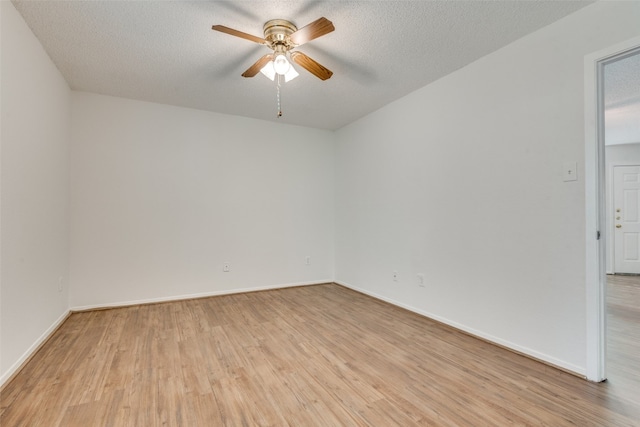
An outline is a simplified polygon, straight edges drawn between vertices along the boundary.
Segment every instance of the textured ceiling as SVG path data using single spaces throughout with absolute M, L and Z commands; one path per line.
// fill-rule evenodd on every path
M 72 89 L 325 129 L 337 129 L 504 46 L 585 6 L 592 1 L 453 1 L 195 1 L 148 1 L 14 1 L 15 5 L 66 79 Z M 298 78 L 284 85 L 282 95 L 283 118 L 276 118 L 276 91 L 273 83 L 260 74 L 248 80 L 240 74 L 268 50 L 263 46 L 211 30 L 211 25 L 220 24 L 261 37 L 263 22 L 277 18 L 287 19 L 301 27 L 324 15 L 335 24 L 336 31 L 303 45 L 299 49 L 334 72 L 333 78 L 323 82 L 301 68 Z
M 606 145 L 633 143 L 640 143 L 640 50 L 636 50 L 635 53 L 604 65 L 604 72 L 605 138 Z
M 606 64 L 604 68 L 605 96 L 605 108 L 608 109 L 620 108 L 634 104 L 640 104 L 640 50 L 634 54 L 623 58 L 614 62 Z

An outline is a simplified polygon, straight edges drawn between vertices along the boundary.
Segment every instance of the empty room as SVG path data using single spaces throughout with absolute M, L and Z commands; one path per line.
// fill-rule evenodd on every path
M 624 265 L 640 266 L 640 234 L 627 210 L 640 208 L 639 187 L 622 207 L 614 207 L 605 174 L 636 169 L 640 145 L 640 106 L 638 61 L 630 60 L 640 49 L 640 1 L 153 1 L 0 1 L 0 162 L 0 426 L 482 426 L 521 425 L 640 426 L 640 276 L 610 267 L 615 216 L 624 232 Z M 606 127 L 620 108 L 628 113 L 616 122 L 626 129 L 624 144 L 605 148 Z

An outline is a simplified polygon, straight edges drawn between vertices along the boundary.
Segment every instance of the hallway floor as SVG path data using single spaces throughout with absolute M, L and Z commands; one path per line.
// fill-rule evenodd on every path
M 612 391 L 617 395 L 632 399 L 632 396 L 640 396 L 640 276 L 609 275 L 607 281 L 607 382 Z

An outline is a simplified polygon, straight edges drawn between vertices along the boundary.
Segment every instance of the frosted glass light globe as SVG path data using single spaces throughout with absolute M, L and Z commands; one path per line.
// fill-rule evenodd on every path
M 273 62 L 274 64 L 274 68 L 276 73 L 282 75 L 286 74 L 290 67 L 290 64 L 286 58 L 284 54 L 278 54 L 275 58 Z

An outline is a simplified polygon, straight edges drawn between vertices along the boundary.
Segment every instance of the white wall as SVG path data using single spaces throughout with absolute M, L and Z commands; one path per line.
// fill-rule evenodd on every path
M 1 1 L 0 5 L 1 33 L 1 212 L 0 230 L 1 234 L 0 371 L 0 385 L 10 376 L 25 358 L 64 316 L 67 312 L 68 246 L 68 159 L 70 90 L 59 72 L 14 7 L 11 2 Z M 62 277 L 63 292 L 58 291 L 59 277 Z
M 632 144 L 637 143 L 640 139 L 640 95 L 637 102 L 617 108 L 612 108 L 605 111 L 605 121 L 606 125 L 605 132 L 605 137 L 606 145 Z M 634 72 L 640 72 L 637 68 Z M 638 88 L 637 92 L 640 92 L 640 88 Z
M 605 147 L 605 155 L 606 169 L 605 174 L 607 182 L 606 189 L 606 207 L 607 237 L 607 273 L 614 273 L 614 250 L 614 242 L 613 238 L 615 230 L 612 219 L 614 211 L 613 205 L 613 166 L 618 165 L 640 165 L 640 141 L 636 143 L 629 143 L 618 145 L 609 145 Z
M 637 142 L 618 145 L 605 146 L 605 158 L 607 169 L 607 176 L 609 176 L 610 168 L 611 165 L 620 164 L 640 164 L 640 141 Z
M 91 94 L 74 92 L 72 97 L 71 204 L 71 308 L 154 300 L 191 295 L 203 295 L 266 287 L 331 281 L 333 277 L 333 187 L 334 134 L 330 132 L 187 109 Z M 223 272 L 223 262 L 230 262 L 231 272 Z M 305 265 L 306 255 L 311 257 L 311 265 Z
M 339 282 L 431 316 L 471 332 L 582 374 L 586 366 L 585 238 L 585 207 L 584 182 L 578 169 L 578 181 L 562 182 L 562 163 L 570 160 L 584 166 L 584 55 L 640 34 L 640 2 L 600 2 L 581 10 L 371 114 L 337 132 L 336 197 L 336 278 Z M 424 273 L 426 285 L 419 288 L 417 277 Z M 392 271 L 399 271 L 399 281 L 393 282 Z

